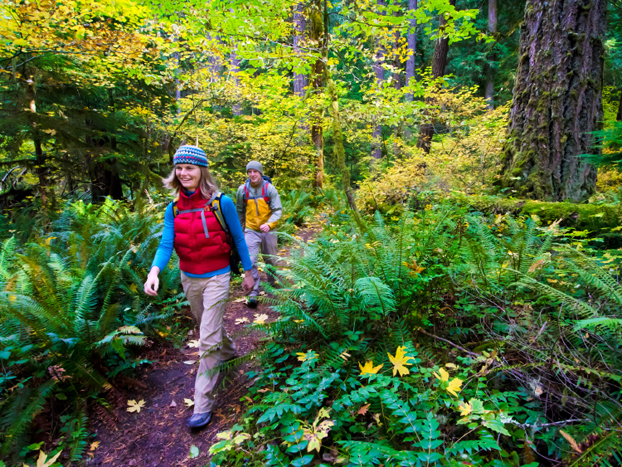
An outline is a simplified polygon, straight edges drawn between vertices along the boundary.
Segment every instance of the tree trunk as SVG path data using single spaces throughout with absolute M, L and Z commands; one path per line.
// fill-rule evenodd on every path
M 303 41 L 306 28 L 306 20 L 304 14 L 304 3 L 298 3 L 294 8 L 293 20 L 294 28 L 294 37 L 293 41 L 294 53 L 298 56 L 302 55 L 301 54 L 300 48 Z M 298 73 L 294 73 L 294 94 L 302 99 L 305 94 L 305 89 L 307 85 L 307 78 L 304 74 Z
M 35 116 L 37 113 L 36 100 L 37 73 L 35 69 L 31 78 L 28 82 L 27 92 L 26 96 L 30 111 L 29 122 L 32 129 L 32 138 L 35 150 L 35 168 L 34 173 L 37 175 L 39 183 L 39 191 L 43 207 L 47 206 L 50 200 L 48 190 L 49 181 L 47 176 L 49 169 L 47 166 L 47 159 L 43 149 L 40 130 L 39 131 Z
M 535 0 L 527 0 L 525 20 L 521 28 L 519 62 L 510 117 L 509 136 L 504 155 L 501 186 L 514 189 L 517 196 L 554 201 L 582 201 L 595 191 L 596 169 L 576 156 L 594 151 L 592 132 L 601 128 L 603 115 L 602 96 L 604 44 L 607 6 L 607 0 L 552 0 L 546 3 Z
M 441 35 L 437 40 L 435 47 L 432 66 L 432 74 L 434 79 L 444 76 L 447 63 L 449 44 L 449 38 L 443 34 L 447 21 L 444 15 L 440 17 L 439 28 L 439 34 Z M 417 147 L 422 149 L 427 155 L 430 152 L 432 139 L 435 132 L 434 123 L 427 123 L 422 125 L 421 125 L 417 143 Z M 457 0 L 450 0 L 450 5 L 455 6 Z
M 310 27 L 309 28 L 309 38 L 312 47 L 317 47 L 322 49 L 322 58 L 315 61 L 313 68 L 311 83 L 314 93 L 317 94 L 322 90 L 324 84 L 323 79 L 326 71 L 324 59 L 327 55 L 327 45 L 328 37 L 326 33 L 328 19 L 325 10 L 322 5 L 322 0 L 314 0 L 311 4 L 309 10 Z M 313 144 L 316 151 L 316 164 L 315 187 L 319 188 L 323 188 L 324 162 L 323 115 L 323 110 L 316 109 L 311 117 L 312 122 L 310 131 Z
M 617 116 L 617 121 L 622 121 L 622 90 L 620 94 L 620 99 L 618 111 Z
M 328 76 L 327 81 L 327 90 L 331 102 L 333 134 L 334 142 L 335 161 L 338 169 L 341 173 L 341 180 L 350 207 L 354 212 L 358 212 L 350 184 L 350 171 L 345 162 L 345 154 L 343 134 L 341 124 L 338 100 L 338 96 L 335 85 L 332 79 Z
M 382 89 L 384 81 L 384 68 L 383 66 L 385 51 L 378 38 L 376 41 L 376 51 L 373 65 L 373 69 L 376 79 L 376 83 L 379 90 Z M 372 136 L 372 150 L 371 154 L 374 159 L 378 160 L 382 158 L 382 124 L 375 124 Z M 385 0 L 377 0 L 377 5 L 383 8 L 386 4 Z M 384 9 L 381 9 L 381 14 L 384 14 Z
M 416 80 L 416 44 L 417 43 L 416 36 L 416 30 L 417 22 L 416 18 L 411 18 L 409 26 L 409 30 L 407 34 L 407 41 L 409 53 L 409 56 L 406 63 L 406 71 L 405 82 L 407 86 L 411 84 L 411 80 Z M 417 0 L 409 0 L 409 12 L 412 13 L 417 9 Z M 406 95 L 406 101 L 413 101 L 413 95 L 411 92 Z
M 487 63 L 486 68 L 487 81 L 485 91 L 485 97 L 488 103 L 489 109 L 494 109 L 494 79 L 493 68 L 490 62 L 494 62 L 496 58 L 496 53 L 493 51 L 489 53 L 488 58 L 489 63 Z M 497 0 L 489 0 L 488 5 L 488 30 L 491 35 L 496 35 L 497 31 L 497 20 L 498 22 L 497 14 Z

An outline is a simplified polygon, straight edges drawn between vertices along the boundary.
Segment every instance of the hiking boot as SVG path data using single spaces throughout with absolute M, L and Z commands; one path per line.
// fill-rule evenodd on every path
M 206 412 L 208 413 L 193 414 L 191 418 L 189 419 L 188 423 L 188 427 L 193 428 L 200 428 L 206 426 L 210 421 L 212 416 L 211 412 Z
M 251 296 L 247 298 L 247 306 L 250 308 L 256 308 L 258 305 L 258 300 L 256 296 Z

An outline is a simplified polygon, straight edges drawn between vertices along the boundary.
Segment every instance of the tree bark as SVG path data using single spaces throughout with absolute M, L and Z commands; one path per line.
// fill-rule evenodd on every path
M 494 62 L 496 58 L 495 52 L 493 51 L 489 53 L 488 58 L 489 63 L 487 63 L 486 68 L 487 81 L 485 91 L 485 97 L 488 103 L 489 109 L 494 109 L 494 77 L 493 68 L 490 62 Z M 488 5 L 488 30 L 491 35 L 496 35 L 497 31 L 498 12 L 497 7 L 497 0 L 489 0 Z
M 45 208 L 50 201 L 49 197 L 48 188 L 49 183 L 47 175 L 49 170 L 47 166 L 47 159 L 43 147 L 40 131 L 35 117 L 37 113 L 36 102 L 37 71 L 35 70 L 32 75 L 30 80 L 27 81 L 27 89 L 26 96 L 30 112 L 28 120 L 32 129 L 32 138 L 35 150 L 35 168 L 34 173 L 37 175 L 39 183 L 39 191 L 41 198 L 41 202 Z
M 294 37 L 293 42 L 294 52 L 297 56 L 301 56 L 301 44 L 304 40 L 304 36 L 306 28 L 306 20 L 304 14 L 304 3 L 298 3 L 294 8 L 293 20 L 294 30 Z M 302 99 L 305 94 L 305 89 L 307 86 L 307 77 L 301 73 L 294 73 L 294 94 Z
M 411 18 L 409 26 L 409 30 L 407 34 L 407 41 L 409 53 L 409 56 L 406 63 L 406 70 L 405 83 L 408 87 L 412 80 L 416 80 L 416 46 L 417 42 L 416 35 L 416 30 L 417 22 L 416 18 Z M 409 12 L 413 13 L 417 8 L 417 0 L 409 0 Z M 411 92 L 406 95 L 406 101 L 413 101 L 413 95 Z
M 350 207 L 356 214 L 358 212 L 350 184 L 350 172 L 345 162 L 345 154 L 343 133 L 342 131 L 336 87 L 332 79 L 328 76 L 327 81 L 327 90 L 331 102 L 333 135 L 334 143 L 335 161 L 338 169 L 341 173 L 341 180 Z
M 234 116 L 238 116 L 242 115 L 242 108 L 240 95 L 239 90 L 239 80 L 238 75 L 240 67 L 240 60 L 237 56 L 235 47 L 230 53 L 231 68 L 234 81 L 235 90 L 234 101 L 232 107 L 232 112 Z
M 383 68 L 385 53 L 385 48 L 381 45 L 380 40 L 376 40 L 376 49 L 373 66 L 373 70 L 376 78 L 376 83 L 379 90 L 382 89 L 384 81 L 384 66 Z M 372 149 L 371 154 L 374 159 L 378 160 L 382 158 L 382 124 L 375 124 L 372 136 Z M 387 6 L 385 0 L 377 0 L 377 5 L 381 7 Z M 381 14 L 384 14 L 384 10 L 381 10 Z
M 592 132 L 602 127 L 603 110 L 602 101 L 604 42 L 605 37 L 607 0 L 552 0 L 546 3 L 535 0 L 528 0 L 520 41 L 519 62 L 509 125 L 509 136 L 504 155 L 501 186 L 514 189 L 517 196 L 554 201 L 582 201 L 595 191 L 596 169 L 576 156 L 594 151 Z
M 617 121 L 622 121 L 622 90 L 620 94 L 620 99 L 618 111 L 617 116 Z
M 310 25 L 308 33 L 311 46 L 320 48 L 322 51 L 322 57 L 316 61 L 313 67 L 311 82 L 314 94 L 320 93 L 324 85 L 323 81 L 326 71 L 325 63 L 324 61 L 327 56 L 328 36 L 326 32 L 328 27 L 327 21 L 326 6 L 323 7 L 322 0 L 314 0 L 310 6 L 309 13 Z M 316 151 L 316 162 L 315 187 L 319 188 L 323 188 L 324 162 L 323 113 L 323 112 L 316 109 L 311 119 L 311 127 L 310 131 L 313 144 Z
M 440 17 L 439 28 L 439 32 L 440 36 L 437 40 L 435 47 L 432 66 L 432 74 L 434 79 L 444 76 L 447 64 L 449 45 L 449 39 L 444 33 L 447 21 L 444 15 Z M 427 154 L 430 152 L 432 139 L 435 132 L 434 123 L 428 123 L 421 125 L 417 143 L 417 147 L 422 149 Z M 450 0 L 450 5 L 455 6 L 457 0 Z

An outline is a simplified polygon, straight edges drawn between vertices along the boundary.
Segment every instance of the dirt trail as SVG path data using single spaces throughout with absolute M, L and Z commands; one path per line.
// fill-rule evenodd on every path
M 102 424 L 96 428 L 96 436 L 93 440 L 99 443 L 87 465 L 120 467 L 133 466 L 142 467 L 171 466 L 203 467 L 209 465 L 208 448 L 217 442 L 216 433 L 230 428 L 246 409 L 246 403 L 243 399 L 251 383 L 246 375 L 252 364 L 244 364 L 222 375 L 218 387 L 217 402 L 211 423 L 201 431 L 190 430 L 186 424 L 193 411 L 184 405 L 184 399 L 193 399 L 197 365 L 186 365 L 183 361 L 196 360 L 198 355 L 197 348 L 191 348 L 186 344 L 182 350 L 169 347 L 156 349 L 158 362 L 143 370 L 139 379 L 144 386 L 126 392 L 127 400 L 144 400 L 145 404 L 140 413 L 128 413 L 123 406 L 116 413 L 119 421 L 114 428 Z M 227 305 L 224 321 L 227 332 L 233 337 L 240 356 L 249 353 L 257 346 L 262 334 L 257 332 L 242 336 L 232 336 L 247 324 L 238 321 L 245 317 L 252 323 L 255 314 L 267 314 L 269 322 L 276 320 L 278 314 L 265 304 L 260 304 L 257 309 L 250 309 L 243 303 L 234 301 Z M 316 230 L 309 228 L 298 233 L 305 242 L 314 235 Z M 199 456 L 193 459 L 188 458 L 191 446 L 199 448 Z M 242 298 L 243 294 L 239 286 L 230 293 L 234 299 Z M 198 329 L 194 333 L 189 340 L 198 338 Z

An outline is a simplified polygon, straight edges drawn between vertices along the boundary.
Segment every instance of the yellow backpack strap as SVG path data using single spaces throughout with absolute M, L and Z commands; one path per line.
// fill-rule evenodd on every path
M 177 207 L 177 203 L 179 199 L 179 196 L 178 196 L 174 199 L 173 204 L 173 214 L 175 218 L 177 216 L 179 211 Z
M 222 229 L 228 234 L 228 230 L 227 226 L 226 221 L 222 212 L 221 203 L 222 193 L 218 192 L 213 198 L 211 205 L 212 205 L 214 213 Z

